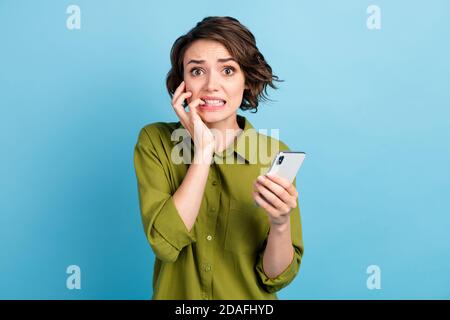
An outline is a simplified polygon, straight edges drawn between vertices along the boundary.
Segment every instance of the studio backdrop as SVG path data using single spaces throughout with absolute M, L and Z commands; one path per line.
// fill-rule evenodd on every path
M 151 298 L 154 255 L 146 239 L 140 216 L 133 152 L 140 129 L 147 124 L 159 121 L 178 121 L 165 86 L 165 78 L 170 66 L 169 54 L 174 40 L 207 16 L 233 16 L 250 29 L 256 38 L 257 46 L 282 82 L 277 90 L 268 89 L 270 100 L 261 104 L 257 113 L 238 111 L 249 119 L 255 128 L 279 129 L 279 137 L 292 149 L 306 152 L 307 157 L 297 177 L 305 251 L 299 273 L 291 284 L 279 292 L 279 299 L 450 299 L 450 89 L 450 3 L 444 0 L 420 1 L 353 0 L 345 1 L 174 1 L 0 0 L 0 299 L 147 299 Z

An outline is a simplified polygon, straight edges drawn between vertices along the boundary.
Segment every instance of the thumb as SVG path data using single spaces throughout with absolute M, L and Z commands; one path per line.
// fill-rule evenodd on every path
M 192 103 L 188 105 L 189 109 L 189 112 L 193 114 L 192 115 L 193 119 L 198 120 L 199 118 L 197 107 L 200 105 L 206 104 L 205 103 L 205 102 L 199 98 L 195 100 L 191 102 Z

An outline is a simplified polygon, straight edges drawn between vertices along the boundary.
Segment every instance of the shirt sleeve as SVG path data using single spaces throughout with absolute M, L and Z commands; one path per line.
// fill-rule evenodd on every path
M 304 249 L 302 237 L 302 233 L 300 213 L 300 209 L 297 202 L 297 207 L 291 210 L 290 218 L 292 243 L 294 250 L 294 256 L 289 266 L 280 274 L 274 278 L 269 278 L 265 273 L 263 267 L 263 258 L 265 249 L 267 242 L 267 238 L 266 238 L 262 251 L 259 252 L 256 267 L 256 272 L 261 285 L 267 292 L 272 293 L 280 290 L 285 287 L 290 283 L 291 283 L 299 271 Z M 294 187 L 296 184 L 296 179 L 294 179 Z
M 163 164 L 167 156 L 160 157 L 157 151 L 163 152 L 163 146 L 158 146 L 156 142 L 162 143 L 158 131 L 148 127 L 145 127 L 140 131 L 137 143 L 134 150 L 134 163 L 138 186 L 139 201 L 141 217 L 146 236 L 157 258 L 163 261 L 170 262 L 176 261 L 181 250 L 186 246 L 196 241 L 192 231 L 188 231 L 175 206 L 171 192 L 169 182 Z

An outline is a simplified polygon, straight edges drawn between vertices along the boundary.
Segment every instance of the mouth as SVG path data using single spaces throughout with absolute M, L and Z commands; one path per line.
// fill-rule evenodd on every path
M 219 99 L 203 99 L 202 97 L 202 101 L 203 101 L 206 103 L 202 105 L 199 105 L 200 109 L 207 111 L 214 111 L 223 109 L 226 105 L 227 102 L 225 100 Z

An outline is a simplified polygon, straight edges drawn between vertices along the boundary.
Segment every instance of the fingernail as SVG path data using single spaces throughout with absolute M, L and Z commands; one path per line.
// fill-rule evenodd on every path
M 261 182 L 263 182 L 265 178 L 263 177 L 265 176 L 259 176 L 257 180 Z

